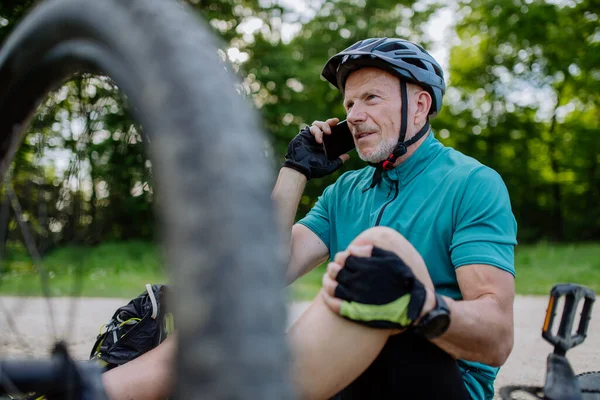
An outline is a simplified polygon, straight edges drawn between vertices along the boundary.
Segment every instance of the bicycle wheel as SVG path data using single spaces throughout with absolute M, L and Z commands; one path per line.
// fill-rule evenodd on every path
M 581 395 L 583 400 L 600 400 L 600 372 L 596 371 L 582 373 L 576 376 L 581 390 Z M 500 394 L 503 400 L 510 400 L 516 398 L 515 396 L 520 394 L 522 397 L 525 393 L 529 394 L 524 398 L 540 399 L 544 399 L 544 387 L 511 385 L 509 386 L 501 387 Z
M 583 394 L 583 400 L 600 400 L 600 371 L 590 371 L 577 375 Z
M 14 31 L 0 51 L 0 173 L 4 173 L 22 140 L 24 129 L 43 96 L 74 72 L 88 71 L 111 77 L 129 98 L 135 118 L 143 127 L 148 139 L 156 190 L 162 194 L 157 213 L 161 220 L 168 264 L 173 276 L 175 314 L 177 322 L 179 349 L 176 365 L 178 379 L 176 396 L 180 398 L 204 397 L 213 399 L 230 398 L 283 399 L 289 396 L 285 365 L 287 358 L 284 339 L 285 309 L 283 294 L 283 265 L 273 211 L 269 195 L 273 180 L 266 160 L 261 155 L 263 138 L 257 117 L 235 92 L 233 79 L 218 59 L 216 42 L 206 26 L 196 19 L 186 7 L 174 1 L 158 0 L 51 0 L 38 6 Z

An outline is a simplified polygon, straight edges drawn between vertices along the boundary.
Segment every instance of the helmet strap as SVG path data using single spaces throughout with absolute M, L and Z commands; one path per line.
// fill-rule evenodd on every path
M 395 164 L 398 159 L 407 153 L 407 148 L 422 138 L 425 134 L 429 132 L 430 126 L 428 119 L 425 124 L 410 140 L 406 141 L 405 140 L 407 128 L 408 112 L 408 101 L 407 86 L 405 81 L 401 79 L 400 82 L 401 97 L 402 101 L 401 116 L 401 126 L 398 141 L 393 152 L 389 155 L 387 159 L 377 163 L 369 163 L 369 165 L 374 166 L 375 169 L 370 187 L 363 190 L 364 192 L 378 185 L 382 178 L 382 172 L 392 170 Z

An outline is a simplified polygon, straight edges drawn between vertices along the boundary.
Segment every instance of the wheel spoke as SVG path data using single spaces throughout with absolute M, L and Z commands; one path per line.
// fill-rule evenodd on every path
M 14 191 L 12 184 L 8 183 L 5 185 L 6 191 L 15 214 L 15 218 L 21 230 L 24 242 L 31 257 L 35 269 L 39 272 L 41 283 L 41 289 L 46 301 L 48 312 L 49 320 L 52 336 L 56 340 L 57 338 L 57 332 L 55 324 L 54 312 L 51 298 L 51 294 L 49 284 L 49 275 L 47 270 L 44 266 L 36 245 L 34 237 L 26 222 L 22 219 L 23 211 L 21 205 Z
M 1 363 L 0 364 L 0 382 L 2 386 L 6 388 L 8 392 L 12 395 L 16 395 L 20 398 L 25 396 L 25 394 L 20 391 L 19 390 L 9 377 L 4 374 L 3 375 L 3 371 Z

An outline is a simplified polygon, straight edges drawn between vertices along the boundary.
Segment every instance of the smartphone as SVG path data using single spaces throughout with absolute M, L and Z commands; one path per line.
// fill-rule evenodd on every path
M 324 150 L 329 160 L 334 160 L 343 154 L 347 153 L 355 148 L 353 136 L 345 119 L 336 125 L 331 127 L 331 135 L 323 134 L 323 142 Z

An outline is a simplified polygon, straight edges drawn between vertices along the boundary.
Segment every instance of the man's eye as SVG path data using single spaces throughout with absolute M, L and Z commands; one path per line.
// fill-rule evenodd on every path
M 376 98 L 377 96 L 372 94 L 367 96 L 367 100 L 371 100 Z

